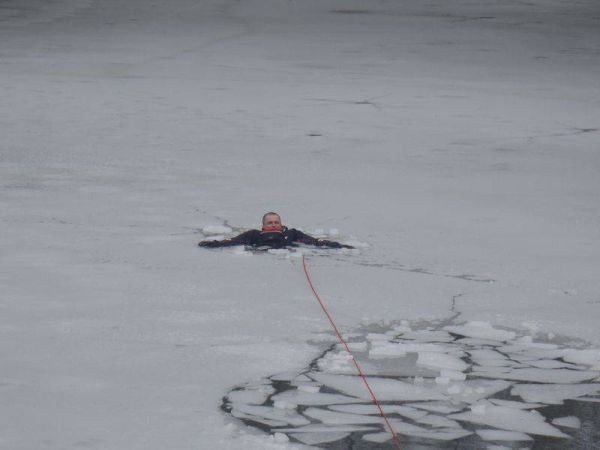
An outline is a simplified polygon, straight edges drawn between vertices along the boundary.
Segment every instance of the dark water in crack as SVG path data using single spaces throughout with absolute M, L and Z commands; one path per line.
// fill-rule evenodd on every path
M 492 327 L 487 323 L 451 324 L 447 322 L 403 324 L 387 326 L 371 326 L 346 335 L 350 348 L 366 374 L 402 443 L 402 448 L 407 450 L 434 449 L 600 449 L 600 351 L 587 348 L 586 343 L 553 336 L 530 336 L 522 332 Z M 246 424 L 272 434 L 285 435 L 291 441 L 331 450 L 395 449 L 391 437 L 355 370 L 349 355 L 337 344 L 332 344 L 302 370 L 294 373 L 278 374 L 234 388 L 223 399 L 222 409 Z

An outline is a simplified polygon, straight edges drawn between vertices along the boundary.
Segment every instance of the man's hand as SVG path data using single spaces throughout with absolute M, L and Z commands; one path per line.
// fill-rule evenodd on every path
M 198 244 L 200 247 L 215 248 L 221 246 L 221 242 L 216 240 L 211 240 L 213 241 L 202 241 Z
M 342 248 L 353 249 L 354 247 L 347 245 L 341 244 L 337 242 L 333 241 L 323 240 L 319 240 L 316 244 L 317 246 L 322 247 L 337 248 L 335 249 Z

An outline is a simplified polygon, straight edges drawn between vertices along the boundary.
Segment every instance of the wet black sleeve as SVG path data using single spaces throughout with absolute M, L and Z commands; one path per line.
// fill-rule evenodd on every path
M 312 245 L 320 247 L 337 248 L 347 248 L 351 249 L 355 247 L 347 245 L 340 244 L 339 242 L 322 239 L 318 239 L 311 236 L 300 231 L 295 229 L 290 230 L 292 241 L 296 242 L 300 242 L 308 245 Z
M 315 238 L 296 229 L 290 229 L 289 232 L 291 236 L 291 240 L 294 242 L 298 242 L 303 243 L 309 245 L 318 245 L 319 240 Z
M 255 245 L 257 237 L 259 233 L 258 230 L 250 230 L 232 238 L 219 241 L 214 240 L 208 241 L 201 241 L 198 245 L 202 247 L 224 247 L 242 245 Z

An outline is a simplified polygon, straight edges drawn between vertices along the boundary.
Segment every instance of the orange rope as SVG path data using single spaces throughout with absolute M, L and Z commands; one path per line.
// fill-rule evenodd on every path
M 371 387 L 368 382 L 363 370 L 350 350 L 347 343 L 338 329 L 331 315 L 316 290 L 313 284 L 307 268 L 306 259 L 304 255 L 302 255 L 303 268 L 309 285 L 314 295 L 328 319 L 341 343 L 350 356 L 358 372 L 358 373 L 369 392 L 374 404 L 376 405 L 388 428 L 393 438 L 393 440 L 398 450 L 401 450 L 400 441 L 398 436 L 392 427 L 388 418 L 384 412 Z

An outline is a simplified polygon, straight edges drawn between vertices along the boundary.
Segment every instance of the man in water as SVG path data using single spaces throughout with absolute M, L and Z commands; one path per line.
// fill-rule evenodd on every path
M 348 245 L 343 245 L 338 242 L 315 238 L 304 233 L 296 229 L 289 229 L 282 225 L 280 216 L 274 212 L 267 212 L 262 219 L 262 230 L 252 229 L 232 238 L 219 241 L 215 240 L 205 241 L 201 241 L 198 245 L 202 247 L 221 247 L 242 245 L 256 247 L 283 248 L 290 246 L 295 246 L 300 243 L 321 247 L 338 248 L 355 248 Z

